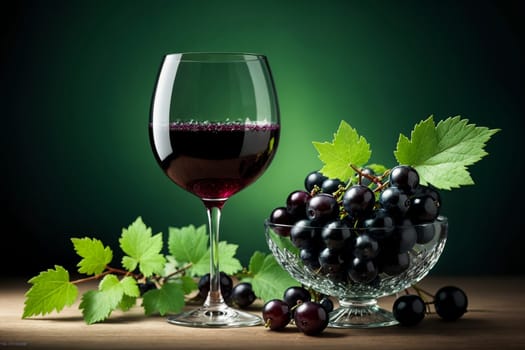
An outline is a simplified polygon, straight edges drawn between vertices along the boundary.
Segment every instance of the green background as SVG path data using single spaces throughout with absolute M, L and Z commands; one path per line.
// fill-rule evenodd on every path
M 222 239 L 239 245 L 238 256 L 245 265 L 254 250 L 268 251 L 264 240 L 263 221 L 274 207 L 283 205 L 288 192 L 302 187 L 305 174 L 322 166 L 310 141 L 329 141 L 343 118 L 371 143 L 373 162 L 394 166 L 393 152 L 399 133 L 409 134 L 414 124 L 432 114 L 436 120 L 459 114 L 478 125 L 502 129 L 486 146 L 490 155 L 470 168 L 476 185 L 443 193 L 442 213 L 450 218 L 449 241 L 433 274 L 500 274 L 521 273 L 523 246 L 523 196 L 524 56 L 523 6 L 521 2 L 477 1 L 225 1 L 120 1 L 47 1 L 3 2 L 2 19 L 1 103 L 2 121 L 2 273 L 29 277 L 58 263 L 72 270 L 78 261 L 70 237 L 97 237 L 117 251 L 121 229 L 140 216 L 156 232 L 166 233 L 169 226 L 204 225 L 205 213 L 201 201 L 172 184 L 155 162 L 149 144 L 147 126 L 151 98 L 161 58 L 165 53 L 191 51 L 241 51 L 267 54 L 274 75 L 281 108 L 282 138 L 278 152 L 268 171 L 255 184 L 230 199 L 223 211 Z M 15 253 L 15 259 L 7 259 L 7 252 Z

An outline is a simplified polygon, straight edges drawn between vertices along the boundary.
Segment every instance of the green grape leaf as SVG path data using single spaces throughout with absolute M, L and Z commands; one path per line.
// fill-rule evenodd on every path
M 119 283 L 122 288 L 124 295 L 126 295 L 132 297 L 139 297 L 140 295 L 140 291 L 136 281 L 133 277 L 127 276 L 123 278 L 122 278 Z
M 242 265 L 239 260 L 235 256 L 239 245 L 228 243 L 225 241 L 220 241 L 218 247 L 220 259 L 220 270 L 227 274 L 232 275 L 241 270 L 242 270 Z M 209 253 L 208 255 L 208 261 L 209 259 Z
M 169 227 L 168 248 L 170 253 L 178 263 L 191 263 L 192 267 L 188 271 L 189 275 L 196 276 L 203 275 L 210 272 L 210 251 L 208 247 L 209 236 L 206 233 L 206 227 L 203 225 L 197 228 L 192 225 L 180 228 Z M 220 241 L 218 245 L 218 250 L 220 262 L 220 270 L 228 274 L 233 274 L 242 269 L 242 266 L 239 260 L 234 257 L 239 245 L 229 244 L 224 241 Z
M 146 316 L 158 313 L 162 316 L 169 312 L 178 313 L 181 311 L 185 304 L 184 295 L 184 291 L 181 285 L 177 283 L 166 283 L 159 289 L 154 289 L 147 292 L 143 295 L 143 301 L 142 305 L 144 308 Z
M 267 301 L 276 298 L 282 298 L 283 293 L 288 287 L 301 285 L 297 281 L 290 276 L 288 272 L 281 267 L 272 254 L 267 254 L 261 264 L 261 253 L 256 253 L 252 258 L 249 265 L 255 267 L 255 272 L 251 270 L 253 276 L 251 282 L 254 293 L 264 301 Z
M 22 317 L 24 318 L 36 315 L 45 315 L 53 311 L 60 312 L 66 306 L 71 306 L 75 301 L 78 295 L 78 287 L 69 281 L 69 272 L 61 266 L 55 265 L 54 269 L 49 269 L 32 278 L 28 281 L 32 286 L 25 295 L 25 304 Z
M 79 307 L 82 311 L 84 320 L 87 324 L 91 324 L 103 321 L 108 318 L 113 310 L 117 308 L 122 298 L 122 294 L 118 300 L 113 293 L 107 293 L 96 290 L 90 290 L 83 294 Z
M 83 238 L 72 238 L 71 240 L 77 253 L 83 259 L 76 265 L 79 267 L 78 272 L 90 275 L 96 275 L 102 273 L 106 267 L 111 261 L 113 257 L 113 251 L 108 247 L 104 247 L 101 241 L 97 239 L 93 239 L 87 237 Z
M 99 284 L 99 290 L 92 290 L 88 291 L 83 294 L 79 308 L 82 312 L 84 320 L 87 324 L 91 324 L 103 321 L 109 317 L 113 310 L 117 308 L 121 302 L 124 294 L 117 277 L 113 275 L 106 275 Z
M 84 319 L 87 324 L 91 324 L 102 321 L 108 318 L 115 309 L 120 308 L 129 308 L 131 303 L 135 301 L 140 294 L 138 287 L 134 278 L 127 276 L 119 281 L 117 276 L 109 274 L 105 276 L 100 282 L 97 290 L 84 293 L 79 307 L 82 311 Z
M 208 243 L 208 236 L 206 233 L 206 228 L 204 224 L 196 228 L 195 226 L 191 225 L 179 228 L 169 227 L 168 246 L 169 253 L 179 262 L 186 262 L 196 263 L 209 253 L 207 249 Z
M 225 241 L 220 241 L 218 245 L 218 252 L 220 264 L 220 270 L 227 274 L 234 274 L 242 269 L 242 266 L 240 262 L 235 256 L 238 246 L 234 244 L 230 244 Z M 201 276 L 210 272 L 210 253 L 209 248 L 207 252 L 199 261 L 194 263 L 191 269 L 191 274 L 194 276 Z
M 404 135 L 400 134 L 394 154 L 399 164 L 411 165 L 417 170 L 422 184 L 426 185 L 430 183 L 437 188 L 448 190 L 466 185 L 474 184 L 467 167 L 475 163 L 488 154 L 484 149 L 489 139 L 501 129 L 490 129 L 486 127 L 479 127 L 473 124 L 468 124 L 468 119 L 463 119 L 459 116 L 451 117 L 441 121 L 436 125 L 432 115 L 414 126 L 410 139 Z
M 164 267 L 165 259 L 161 252 L 163 245 L 162 236 L 161 232 L 152 236 L 151 228 L 147 227 L 139 216 L 128 228 L 124 228 L 119 242 L 121 248 L 127 255 L 123 257 L 122 262 L 123 266 L 129 271 L 133 271 L 138 267 L 141 273 L 147 277 L 157 273 L 162 273 Z
M 352 177 L 355 172 L 351 167 L 351 165 L 359 167 L 367 163 L 371 156 L 370 146 L 364 137 L 360 136 L 355 129 L 351 127 L 348 123 L 343 120 L 340 124 L 338 129 L 334 135 L 332 143 L 326 142 L 312 142 L 318 153 L 319 159 L 325 164 L 321 169 L 321 173 L 330 178 L 337 178 L 346 182 Z

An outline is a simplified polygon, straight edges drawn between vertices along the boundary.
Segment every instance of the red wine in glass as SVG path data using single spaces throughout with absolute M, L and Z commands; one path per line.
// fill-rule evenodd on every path
M 183 188 L 201 198 L 206 205 L 217 205 L 255 181 L 266 169 L 273 158 L 278 144 L 280 128 L 277 124 L 212 123 L 180 122 L 170 124 L 164 127 L 149 126 L 151 144 L 157 161 L 168 177 Z M 163 150 L 170 150 L 164 153 L 161 158 Z

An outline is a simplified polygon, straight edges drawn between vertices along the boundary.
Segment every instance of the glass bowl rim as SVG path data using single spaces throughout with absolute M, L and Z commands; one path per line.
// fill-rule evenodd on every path
M 420 223 L 409 225 L 395 225 L 387 229 L 394 229 L 414 227 L 425 227 L 433 225 L 437 222 L 441 224 L 448 224 L 448 216 L 439 215 L 436 219 L 430 222 Z M 268 217 L 264 222 L 264 227 L 279 228 L 288 228 L 290 229 L 294 227 L 294 224 L 291 225 L 287 224 L 280 224 L 271 222 Z M 370 228 L 362 227 L 349 227 L 347 228 L 356 231 L 382 231 L 386 229 L 382 227 L 368 227 Z M 303 228 L 308 229 L 323 229 L 326 225 L 321 226 L 303 226 Z M 342 228 L 334 228 L 337 230 Z

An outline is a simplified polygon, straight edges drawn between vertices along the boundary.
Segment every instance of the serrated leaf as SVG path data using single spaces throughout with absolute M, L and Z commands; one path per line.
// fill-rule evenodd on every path
M 120 284 L 123 290 L 123 293 L 128 296 L 135 297 L 139 297 L 140 295 L 140 291 L 136 281 L 133 277 L 127 276 L 120 280 Z
M 227 274 L 234 274 L 242 269 L 242 266 L 240 262 L 235 256 L 238 246 L 234 244 L 230 244 L 225 241 L 220 241 L 218 245 L 218 251 L 220 266 L 220 270 Z M 195 276 L 203 275 L 210 272 L 210 252 L 208 248 L 207 253 L 198 261 L 193 264 L 190 270 L 192 275 Z
M 139 216 L 128 228 L 124 228 L 119 242 L 121 248 L 127 255 L 123 257 L 122 264 L 127 270 L 132 271 L 138 267 L 141 273 L 148 277 L 155 273 L 162 273 L 164 267 L 165 259 L 161 252 L 163 246 L 162 235 L 161 233 L 152 236 L 151 228 L 147 227 Z
M 112 311 L 116 309 L 119 304 L 121 299 L 119 300 L 115 299 L 113 294 L 109 293 L 105 293 L 97 290 L 91 290 L 84 293 L 81 300 L 79 307 L 82 311 L 83 316 L 84 320 L 87 324 L 91 324 L 103 321 L 109 317 Z
M 415 125 L 410 139 L 404 135 L 400 135 L 394 154 L 398 163 L 412 166 L 417 170 L 420 177 L 420 182 L 425 185 L 429 183 L 437 188 L 450 190 L 465 185 L 474 184 L 467 167 L 475 163 L 488 154 L 484 149 L 489 139 L 501 129 L 491 129 L 484 127 L 479 127 L 473 124 L 468 124 L 468 119 L 463 119 L 459 116 L 451 117 L 441 121 L 436 125 L 432 116 Z
M 196 263 L 209 253 L 207 249 L 208 241 L 208 236 L 206 233 L 206 227 L 203 225 L 197 228 L 192 225 L 179 228 L 169 227 L 168 247 L 169 253 L 176 258 L 177 262 L 187 262 Z
M 78 271 L 85 274 L 94 275 L 102 273 L 106 267 L 111 261 L 113 257 L 113 251 L 108 247 L 104 247 L 101 241 L 97 239 L 93 239 L 87 237 L 83 238 L 72 238 L 71 240 L 77 253 L 83 259 L 76 265 L 79 267 Z
M 349 180 L 355 172 L 350 166 L 353 165 L 360 167 L 367 163 L 370 158 L 371 154 L 370 146 L 364 137 L 360 136 L 355 129 L 351 127 L 348 123 L 342 120 L 334 136 L 332 143 L 326 142 L 312 142 L 318 153 L 319 158 L 324 164 L 320 171 L 329 178 L 337 178 L 345 182 Z
M 98 290 L 94 291 L 89 291 L 83 294 L 79 307 L 82 311 L 84 319 L 87 324 L 91 324 L 102 321 L 108 318 L 115 309 L 126 305 L 132 300 L 124 299 L 125 295 L 134 298 L 140 294 L 136 282 L 133 278 L 128 276 L 120 280 L 114 275 L 109 274 L 104 277 L 99 284 Z
M 45 315 L 53 311 L 60 312 L 66 306 L 71 306 L 75 301 L 78 295 L 78 287 L 69 281 L 69 272 L 61 266 L 55 265 L 54 269 L 49 269 L 32 278 L 28 281 L 32 286 L 25 295 L 24 309 L 22 317 L 24 318 L 36 315 Z
M 184 292 L 180 284 L 176 283 L 165 283 L 161 288 L 148 291 L 143 296 L 143 300 L 142 305 L 144 308 L 146 315 L 151 315 L 157 313 L 162 316 L 169 312 L 175 313 L 179 313 L 185 305 L 184 296 Z
M 196 228 L 193 224 L 180 228 L 169 227 L 168 249 L 170 253 L 178 263 L 191 263 L 192 267 L 188 271 L 189 275 L 196 276 L 203 275 L 210 272 L 210 251 L 208 245 L 209 237 L 206 231 L 206 226 L 202 225 Z M 220 241 L 218 245 L 218 250 L 220 262 L 220 270 L 228 274 L 233 274 L 242 269 L 242 266 L 239 260 L 235 258 L 238 245 L 228 243 L 224 241 Z
M 284 291 L 291 286 L 299 285 L 301 284 L 291 277 L 288 272 L 283 269 L 278 263 L 273 255 L 269 254 L 264 259 L 262 264 L 256 273 L 254 273 L 251 282 L 254 293 L 264 301 L 267 301 L 276 298 L 282 298 Z
M 235 256 L 239 245 L 228 243 L 225 241 L 220 241 L 218 247 L 219 254 L 220 260 L 220 270 L 227 274 L 232 275 L 241 270 L 242 270 L 242 265 L 239 260 Z

